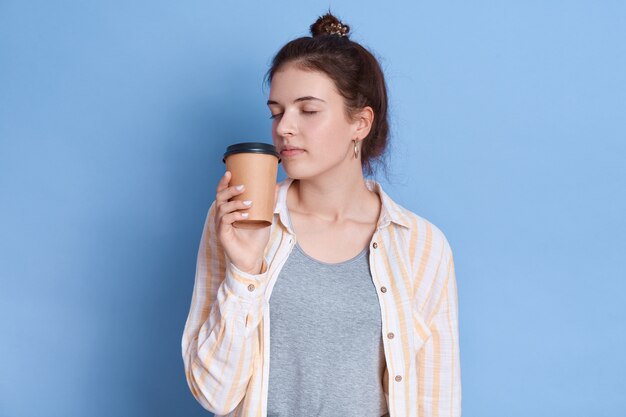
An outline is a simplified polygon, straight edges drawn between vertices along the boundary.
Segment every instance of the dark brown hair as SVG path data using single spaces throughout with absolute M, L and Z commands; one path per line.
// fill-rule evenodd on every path
M 381 163 L 388 141 L 389 131 L 387 93 L 385 78 L 378 61 L 367 49 L 349 38 L 349 27 L 331 14 L 330 11 L 319 18 L 310 27 L 311 36 L 300 37 L 289 42 L 282 47 L 275 56 L 265 78 L 271 84 L 274 74 L 288 64 L 293 64 L 300 69 L 320 71 L 332 79 L 340 95 L 344 98 L 346 119 L 352 120 L 355 114 L 364 107 L 370 106 L 375 114 L 369 135 L 362 141 L 361 152 L 362 169 L 365 175 L 373 175 L 373 162 Z M 387 167 L 382 163 L 383 169 Z

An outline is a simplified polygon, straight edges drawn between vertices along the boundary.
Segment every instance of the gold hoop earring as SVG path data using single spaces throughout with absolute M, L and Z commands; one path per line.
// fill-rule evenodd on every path
M 357 144 L 357 140 L 355 139 L 353 139 L 354 143 L 354 158 L 357 159 L 358 157 L 359 150 L 358 149 Z

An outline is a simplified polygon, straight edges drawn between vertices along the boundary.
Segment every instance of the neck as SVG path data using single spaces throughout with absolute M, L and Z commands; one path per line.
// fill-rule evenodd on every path
M 362 174 L 351 178 L 344 178 L 340 181 L 334 178 L 295 179 L 289 189 L 293 188 L 293 195 L 291 209 L 305 215 L 309 215 L 330 223 L 341 223 L 347 220 L 354 220 L 367 222 L 371 221 L 368 208 L 381 204 L 376 192 L 368 190 Z

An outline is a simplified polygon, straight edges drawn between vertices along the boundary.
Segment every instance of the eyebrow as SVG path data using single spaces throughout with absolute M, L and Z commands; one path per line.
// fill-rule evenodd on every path
M 326 103 L 325 101 L 319 98 L 311 96 L 303 96 L 305 97 L 301 97 L 294 100 L 293 103 L 304 101 L 315 100 L 320 101 Z M 277 102 L 272 100 L 268 100 L 267 103 L 267 105 L 276 104 L 280 104 Z

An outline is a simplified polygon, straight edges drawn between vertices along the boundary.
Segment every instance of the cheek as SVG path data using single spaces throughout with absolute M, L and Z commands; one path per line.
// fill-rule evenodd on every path
M 311 116 L 303 121 L 303 127 L 306 131 L 308 137 L 317 141 L 326 142 L 330 141 L 337 142 L 340 137 L 345 134 L 345 124 L 340 123 L 335 117 L 330 117 L 329 113 L 328 113 Z

